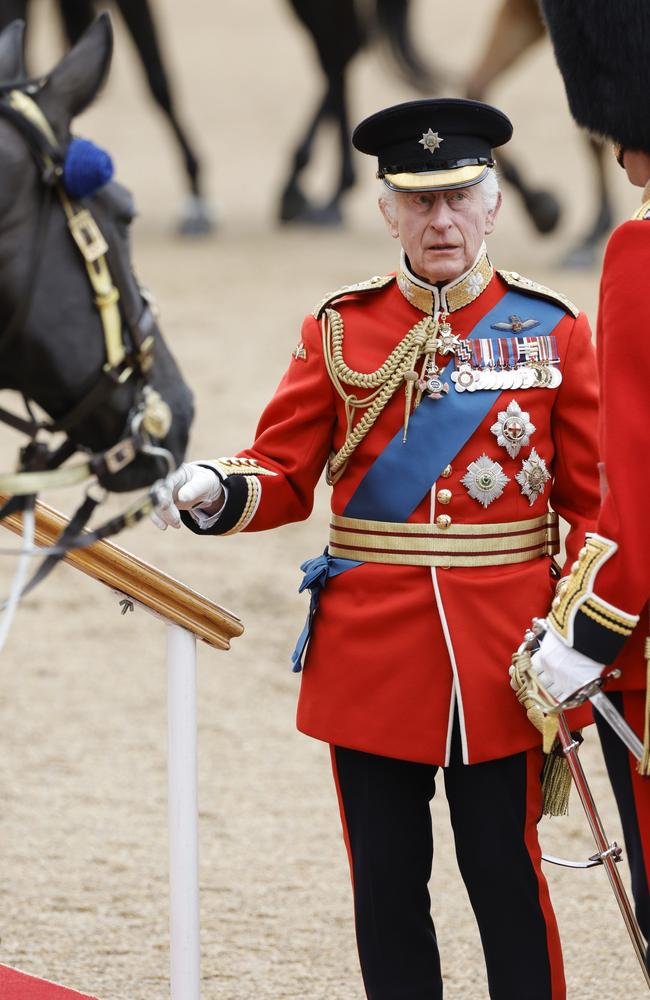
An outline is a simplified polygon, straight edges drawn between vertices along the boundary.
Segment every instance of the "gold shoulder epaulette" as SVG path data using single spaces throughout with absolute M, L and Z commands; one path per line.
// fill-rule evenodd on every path
M 650 199 L 647 199 L 641 206 L 630 218 L 635 221 L 650 220 Z
M 497 272 L 500 276 L 508 285 L 517 289 L 548 300 L 562 306 L 568 312 L 569 312 L 576 318 L 581 310 L 570 300 L 565 296 L 558 292 L 521 275 L 517 272 L 508 271 L 499 269 Z
M 346 295 L 360 292 L 373 291 L 379 290 L 395 280 L 395 275 L 389 275 L 385 276 L 375 276 L 367 280 L 345 286 L 332 293 L 324 297 L 313 311 L 313 316 L 317 319 L 319 319 L 324 309 L 337 299 Z

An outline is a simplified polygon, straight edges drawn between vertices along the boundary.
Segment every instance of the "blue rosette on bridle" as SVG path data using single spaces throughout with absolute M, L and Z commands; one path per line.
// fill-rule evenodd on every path
M 327 546 L 322 554 L 306 561 L 300 567 L 304 575 L 298 592 L 301 593 L 308 589 L 310 593 L 310 604 L 305 624 L 301 632 L 291 657 L 292 667 L 293 672 L 300 672 L 303 668 L 303 658 L 310 636 L 314 617 L 318 607 L 321 592 L 330 577 L 338 575 L 343 572 L 361 564 L 360 562 L 330 556 Z
M 90 141 L 82 138 L 73 138 L 68 145 L 63 167 L 63 183 L 67 193 L 73 198 L 80 199 L 90 196 L 110 181 L 113 176 L 114 171 L 112 159 L 108 153 Z

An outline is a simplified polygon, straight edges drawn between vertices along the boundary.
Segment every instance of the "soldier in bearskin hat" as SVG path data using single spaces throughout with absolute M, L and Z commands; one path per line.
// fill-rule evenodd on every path
M 647 0 L 541 0 L 572 113 L 579 124 L 613 142 L 615 156 L 632 184 L 644 189 L 642 207 L 612 233 L 605 252 L 601 281 L 597 333 L 601 402 L 600 436 L 602 505 L 594 533 L 589 533 L 561 596 L 555 600 L 548 618 L 548 630 L 532 665 L 545 687 L 560 701 L 612 666 L 620 670 L 620 678 L 607 683 L 608 696 L 645 744 L 639 764 L 597 712 L 596 721 L 624 832 L 637 919 L 647 942 L 650 935 L 650 787 L 648 675 L 650 671 L 650 534 L 648 457 L 650 453 L 650 297 L 647 290 L 650 271 L 650 5 Z

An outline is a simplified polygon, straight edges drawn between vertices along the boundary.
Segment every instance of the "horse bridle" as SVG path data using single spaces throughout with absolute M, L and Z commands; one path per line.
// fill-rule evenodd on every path
M 0 116 L 13 125 L 24 139 L 37 164 L 42 182 L 42 195 L 34 237 L 33 261 L 26 289 L 7 326 L 0 334 L 0 355 L 8 349 L 20 332 L 36 287 L 53 200 L 56 193 L 66 216 L 69 231 L 82 257 L 102 324 L 106 358 L 99 380 L 65 416 L 57 420 L 36 420 L 29 399 L 23 392 L 29 416 L 27 420 L 0 408 L 0 420 L 32 437 L 32 446 L 22 450 L 21 471 L 0 476 L 0 492 L 26 495 L 48 486 L 57 486 L 121 471 L 142 451 L 153 450 L 160 455 L 165 450 L 151 447 L 151 438 L 163 438 L 171 425 L 171 410 L 148 382 L 153 361 L 155 319 L 148 301 L 142 297 L 143 307 L 136 321 L 120 305 L 120 278 L 114 280 L 107 262 L 109 246 L 89 208 L 70 198 L 63 185 L 63 154 L 48 120 L 28 92 L 36 92 L 39 84 L 23 84 L 0 90 Z M 36 435 L 42 431 L 70 433 L 106 400 L 114 390 L 134 377 L 138 379 L 135 404 L 128 417 L 125 436 L 106 451 L 92 455 L 85 462 L 64 469 L 57 467 L 79 448 L 68 439 L 65 445 L 53 451 L 36 442 Z M 130 337 L 131 345 L 125 342 L 125 330 Z
M 37 420 L 29 397 L 22 393 L 29 417 L 23 418 L 0 407 L 0 421 L 28 435 L 31 441 L 20 450 L 20 467 L 16 473 L 0 474 L 0 492 L 11 496 L 0 509 L 0 520 L 15 510 L 33 508 L 37 492 L 45 488 L 71 485 L 123 470 L 141 452 L 165 458 L 171 470 L 175 464 L 170 452 L 151 441 L 165 437 L 171 424 L 171 409 L 150 384 L 150 372 L 153 365 L 156 321 L 145 292 L 139 285 L 143 309 L 135 321 L 126 308 L 120 310 L 123 275 L 113 279 L 107 260 L 110 248 L 89 208 L 68 195 L 63 184 L 64 155 L 47 118 L 30 95 L 39 91 L 39 82 L 18 83 L 0 87 L 0 117 L 12 124 L 24 139 L 38 167 L 43 189 L 34 236 L 33 260 L 26 288 L 7 326 L 0 334 L 0 356 L 14 343 L 27 316 L 38 278 L 51 211 L 56 194 L 66 216 L 68 228 L 83 260 L 103 329 L 105 360 L 99 380 L 69 412 L 57 420 Z M 55 545 L 38 551 L 46 557 L 21 593 L 25 593 L 43 579 L 69 550 L 86 547 L 140 521 L 155 507 L 155 491 L 153 487 L 146 496 L 92 531 L 83 531 L 93 512 L 103 498 L 90 490 Z M 100 453 L 91 454 L 84 462 L 63 466 L 67 459 L 81 448 L 70 438 L 70 432 L 109 398 L 112 391 L 133 379 L 137 379 L 133 404 L 126 420 L 126 433 L 115 445 Z M 51 449 L 38 435 L 64 431 L 65 442 Z M 131 343 L 125 341 L 126 330 Z

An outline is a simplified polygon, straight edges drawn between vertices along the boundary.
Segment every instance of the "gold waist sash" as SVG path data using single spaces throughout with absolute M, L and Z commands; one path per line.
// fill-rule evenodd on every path
M 559 537 L 558 516 L 554 511 L 542 516 L 522 521 L 487 524 L 452 524 L 443 528 L 434 523 L 424 524 L 372 521 L 335 515 L 331 516 L 329 550 L 330 556 L 365 562 L 446 568 L 476 566 L 488 566 L 529 561 L 545 555 L 553 555 L 559 551 Z

